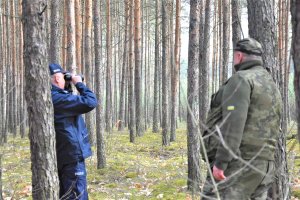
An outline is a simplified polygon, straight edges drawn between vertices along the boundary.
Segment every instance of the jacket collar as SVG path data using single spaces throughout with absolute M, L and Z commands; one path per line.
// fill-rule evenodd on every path
M 55 91 L 61 93 L 69 93 L 69 92 L 60 88 L 53 84 L 52 85 L 52 89 L 50 90 Z
M 262 66 L 263 64 L 262 60 L 250 60 L 252 61 L 247 61 L 236 65 L 234 66 L 236 70 L 237 71 L 246 70 L 251 68 L 255 66 Z

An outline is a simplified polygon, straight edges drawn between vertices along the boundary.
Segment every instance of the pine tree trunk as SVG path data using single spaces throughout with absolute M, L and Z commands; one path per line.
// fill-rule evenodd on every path
M 6 77 L 4 65 L 4 51 L 2 48 L 0 51 L 0 83 L 2 87 L 0 89 L 0 103 L 1 101 L 0 108 L 0 116 L 2 120 L 2 123 L 0 123 L 0 130 L 2 134 L 1 133 L 0 140 L 0 144 L 2 145 L 3 134 L 5 122 L 5 120 L 4 116 L 6 116 L 6 114 L 4 113 L 6 105 L 6 92 L 5 94 L 6 88 Z M 3 44 L 3 38 L 4 34 L 3 27 L 3 19 L 2 21 L 3 15 L 0 15 L 0 46 L 4 45 Z M 0 13 L 2 13 L 2 0 L 0 0 Z
M 46 12 L 44 12 L 46 7 L 46 0 L 23 0 L 24 49 L 25 76 L 27 84 L 26 85 L 25 95 L 27 103 L 27 109 L 29 117 L 30 147 L 31 151 L 32 187 L 32 197 L 34 200 L 49 199 L 58 199 L 58 183 L 55 138 L 55 133 L 53 115 L 53 109 L 50 92 L 50 81 L 44 77 L 49 77 L 47 61 L 47 50 L 45 26 L 45 20 Z
M 60 4 L 60 0 L 52 0 L 51 3 L 51 36 L 50 34 L 51 39 L 50 40 L 49 63 L 60 63 L 61 59 L 61 35 L 60 16 L 60 11 L 59 9 L 61 5 Z
M 222 74 L 223 81 L 226 81 L 228 78 L 228 72 L 229 54 L 229 38 L 230 34 L 229 29 L 230 17 L 229 4 L 229 0 L 223 0 L 223 21 L 223 42 L 223 46 L 222 44 L 223 49 L 222 54 L 223 52 L 222 58 L 223 56 L 222 60 L 223 76 Z
M 211 2 L 210 0 L 206 0 L 205 7 L 205 20 L 203 32 L 199 34 L 203 34 L 203 47 L 201 52 L 198 53 L 200 53 L 199 64 L 200 68 L 199 69 L 199 75 L 201 72 L 201 77 L 199 77 L 199 90 L 200 88 L 199 95 L 199 122 L 201 129 L 204 128 L 200 125 L 204 123 L 205 123 L 206 117 L 206 115 L 208 111 L 208 101 L 209 103 L 208 96 L 208 90 L 209 86 L 208 71 L 209 62 L 210 46 L 209 44 L 210 40 L 210 26 L 211 16 L 210 18 L 211 10 Z
M 130 142 L 133 143 L 135 142 L 135 114 L 134 110 L 135 106 L 134 89 L 134 81 L 133 54 L 134 56 L 133 49 L 133 33 L 134 29 L 133 18 L 134 0 L 130 0 L 130 19 L 129 34 L 130 32 L 129 39 L 129 83 L 128 94 L 129 114 L 129 124 L 130 138 Z
M 180 15 L 181 5 L 180 0 L 176 0 L 176 5 L 175 34 L 175 50 L 174 48 L 175 64 L 174 68 L 172 75 L 172 85 L 171 83 L 172 89 L 172 103 L 171 122 L 171 127 L 170 140 L 171 142 L 176 140 L 176 129 L 178 113 L 178 94 L 179 76 L 179 72 L 180 60 L 179 56 L 180 46 L 180 36 L 181 32 L 180 23 Z
M 75 5 L 75 0 L 68 0 L 67 3 L 67 27 L 67 66 L 67 70 L 74 74 L 76 74 L 77 73 L 76 68 L 76 54 L 75 45 L 76 41 L 75 26 L 75 9 L 74 11 Z
M 24 92 L 25 85 L 24 82 L 24 72 L 23 53 L 23 28 L 21 20 L 19 23 L 19 34 L 20 32 L 19 39 L 19 59 L 20 75 L 21 73 L 20 80 L 20 132 L 21 138 L 24 138 L 26 134 L 27 115 L 26 108 Z M 20 1 L 19 6 L 19 16 L 22 16 L 22 4 Z
M 91 44 L 92 40 L 92 1 L 90 0 L 86 0 L 85 3 L 85 49 L 84 47 L 85 61 L 84 67 L 85 73 L 85 80 L 87 84 L 87 86 L 91 89 L 93 89 L 93 85 L 92 66 L 92 57 L 91 59 L 92 52 L 92 48 Z M 88 130 L 89 130 L 89 140 L 92 145 L 96 144 L 95 143 L 95 139 L 93 117 L 94 112 L 90 112 L 90 113 L 85 114 L 85 118 Z
M 11 1 L 10 14 L 11 12 L 11 30 L 13 30 L 11 33 L 11 44 L 10 42 L 11 48 L 11 56 L 12 76 L 12 82 L 13 86 L 12 97 L 12 107 L 10 108 L 12 111 L 12 126 L 13 136 L 16 137 L 17 133 L 17 126 L 18 106 L 17 102 L 18 95 L 17 91 L 18 85 L 17 73 L 16 56 L 16 31 L 13 31 L 16 29 L 15 22 L 15 1 Z
M 7 102 L 8 98 L 7 89 L 7 68 L 5 67 L 7 64 L 7 49 L 8 51 L 7 47 L 4 51 L 3 49 L 3 60 L 2 64 L 3 68 L 2 84 L 3 94 L 2 113 L 3 113 L 2 116 L 3 121 L 2 122 L 2 127 L 1 144 L 7 142 L 7 120 L 8 122 L 7 114 L 8 116 L 7 107 Z M 2 15 L 3 27 L 3 46 L 6 46 L 7 44 L 7 26 L 4 25 L 7 24 L 7 16 Z M 4 9 L 5 7 L 5 0 L 4 2 Z
M 128 53 L 127 51 L 128 43 L 128 39 L 127 34 L 128 36 L 129 9 L 129 0 L 124 0 L 125 12 L 125 28 L 124 35 L 125 33 L 124 40 L 124 49 L 123 54 L 122 73 L 121 83 L 120 94 L 119 113 L 119 123 L 118 130 L 121 131 L 124 129 L 125 121 L 125 94 L 124 96 L 125 90 L 125 83 L 127 68 L 126 70 L 127 57 Z
M 264 65 L 271 73 L 276 83 L 279 83 L 279 70 L 275 51 L 276 47 L 275 30 L 276 25 L 275 22 L 275 6 L 273 1 L 263 0 L 247 0 L 248 6 L 248 19 L 249 33 L 250 37 L 254 38 L 260 42 L 261 42 L 264 52 L 262 56 Z M 287 194 L 289 190 L 287 164 L 286 152 L 285 151 L 286 147 L 285 143 L 286 139 L 286 133 L 282 132 L 279 136 L 277 143 L 277 148 L 275 154 L 275 166 L 277 170 L 275 181 L 272 187 L 269 191 L 269 197 L 272 199 L 283 199 Z M 279 87 L 283 87 L 280 84 Z
M 82 65 L 81 61 L 82 47 L 82 13 L 81 8 L 82 10 L 81 4 L 81 0 L 75 0 L 75 32 L 76 38 L 75 43 L 76 48 L 75 49 L 76 53 L 76 57 L 77 73 L 82 73 Z
M 170 70 L 169 69 L 169 63 L 170 59 L 169 54 L 169 16 L 168 5 L 169 1 L 167 0 L 163 0 L 162 3 L 162 143 L 165 147 L 166 146 L 170 145 L 170 141 L 169 122 L 169 108 L 168 110 L 169 104 L 168 105 L 169 98 L 169 80 L 168 78 Z
M 97 169 L 104 168 L 106 165 L 105 144 L 104 129 L 104 118 L 102 99 L 104 95 L 103 96 L 102 87 L 103 89 L 102 80 L 101 68 L 102 50 L 101 40 L 102 38 L 101 31 L 102 33 L 101 24 L 101 14 L 100 16 L 101 7 L 100 0 L 95 0 L 94 3 L 93 9 L 94 25 L 94 38 L 95 62 L 95 66 L 96 88 L 96 96 L 100 103 L 97 107 L 96 110 L 96 122 L 97 120 L 96 127 L 97 149 Z
M 240 0 L 231 0 L 232 10 L 232 45 L 234 48 L 236 44 L 241 38 L 241 5 Z M 234 67 L 232 63 L 232 75 L 234 72 Z
M 224 75 L 223 62 L 223 33 L 223 17 L 222 13 L 223 9 L 222 10 L 223 1 L 217 1 L 218 3 L 218 35 L 219 33 L 218 42 L 219 45 L 218 50 L 218 65 L 216 66 L 220 66 L 218 71 L 219 75 L 219 85 L 223 85 L 223 83 L 227 80 L 222 76 Z
M 294 84 L 295 96 L 296 110 L 297 130 L 298 140 L 300 143 L 300 53 L 299 49 L 300 45 L 300 14 L 299 16 L 300 10 L 300 1 L 296 0 L 291 0 L 291 9 L 293 34 L 292 41 L 292 56 L 294 64 Z
M 110 0 L 106 0 L 106 12 L 107 28 L 106 39 L 107 59 L 106 78 L 106 110 L 105 117 L 106 127 L 106 131 L 110 133 L 112 130 L 112 85 L 111 87 L 112 82 L 111 77 L 112 79 L 112 56 L 111 37 L 111 27 Z
M 158 96 L 159 90 L 159 85 L 158 81 L 159 75 L 159 36 L 158 32 L 159 26 L 158 20 L 159 18 L 159 1 L 157 0 L 155 2 L 156 7 L 155 10 L 156 15 L 155 13 L 155 59 L 154 57 L 155 62 L 154 81 L 154 87 L 153 91 L 154 95 L 153 110 L 153 121 L 152 132 L 157 133 L 159 132 L 159 94 Z
M 135 93 L 135 102 L 136 122 L 136 135 L 138 136 L 142 136 L 143 134 L 142 119 L 142 104 L 141 77 L 141 71 L 142 67 L 141 56 L 141 19 L 140 21 L 141 13 L 141 7 L 140 0 L 135 0 L 134 19 L 135 30 L 134 37 L 134 43 L 135 63 L 135 71 L 134 76 L 135 74 L 135 81 L 134 85 L 135 85 L 134 89 Z
M 189 41 L 188 64 L 188 80 L 187 97 L 188 101 L 187 122 L 187 137 L 188 159 L 188 179 L 187 184 L 189 190 L 194 192 L 199 191 L 200 187 L 200 147 L 199 134 L 197 126 L 197 113 L 198 108 L 197 103 L 197 83 L 199 64 L 198 60 L 199 58 L 199 30 L 200 4 L 200 0 L 190 0 L 190 13 L 189 36 Z

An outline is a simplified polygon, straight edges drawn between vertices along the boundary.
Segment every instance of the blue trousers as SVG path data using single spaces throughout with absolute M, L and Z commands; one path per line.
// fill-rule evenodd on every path
M 60 200 L 88 200 L 87 185 L 86 173 L 86 169 L 84 160 L 82 161 L 73 163 L 65 165 L 60 169 L 58 171 L 60 186 Z

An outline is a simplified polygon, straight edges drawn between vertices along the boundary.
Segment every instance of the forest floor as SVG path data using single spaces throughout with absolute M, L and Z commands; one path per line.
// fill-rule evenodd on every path
M 88 187 L 89 195 L 91 200 L 120 199 L 124 200 L 129 199 L 135 200 L 150 199 L 165 199 L 184 200 L 199 199 L 199 195 L 193 197 L 187 190 L 186 182 L 187 176 L 187 158 L 186 131 L 183 125 L 177 132 L 176 142 L 172 142 L 170 146 L 166 147 L 161 147 L 161 135 L 157 133 L 153 133 L 149 130 L 141 137 L 136 138 L 136 142 L 133 144 L 129 142 L 129 138 L 128 131 L 119 132 L 115 131 L 106 138 L 106 149 L 107 167 L 104 169 L 97 169 L 96 155 L 86 161 L 88 172 Z M 8 200 L 15 199 L 31 199 L 31 176 L 29 140 L 17 138 L 9 138 L 9 142 L 1 148 L 3 154 L 2 163 L 2 183 L 4 199 Z M 291 178 L 293 191 L 293 195 L 300 197 L 300 152 L 298 144 L 295 140 L 290 140 L 287 145 Z M 203 165 L 202 172 L 202 180 L 205 176 L 205 165 Z M 294 197 L 291 199 L 298 199 Z

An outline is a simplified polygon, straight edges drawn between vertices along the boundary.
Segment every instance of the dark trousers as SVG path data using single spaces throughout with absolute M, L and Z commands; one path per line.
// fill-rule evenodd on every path
M 73 163 L 65 165 L 62 168 L 58 170 L 60 186 L 60 199 L 63 200 L 88 200 L 87 185 L 86 173 L 86 169 L 84 160 L 82 161 Z

